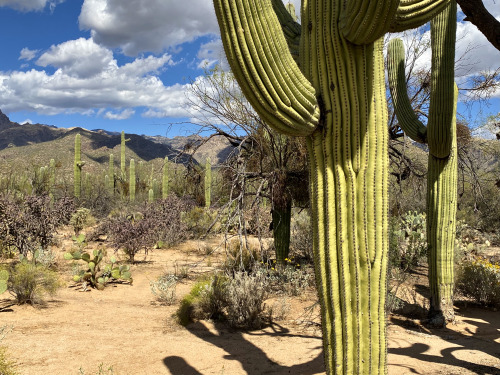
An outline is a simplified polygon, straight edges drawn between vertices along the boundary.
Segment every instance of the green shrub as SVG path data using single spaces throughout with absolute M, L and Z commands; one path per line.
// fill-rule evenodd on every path
M 57 273 L 51 270 L 42 264 L 38 264 L 24 260 L 13 266 L 10 272 L 10 277 L 8 281 L 8 290 L 15 296 L 18 303 L 23 304 L 27 303 L 32 304 L 43 304 L 45 295 L 55 295 L 61 284 Z
M 9 360 L 6 353 L 6 348 L 0 346 L 0 375 L 17 375 L 18 373 L 15 368 L 16 367 L 14 362 Z
M 275 267 L 276 264 L 274 260 L 272 266 L 269 270 L 266 266 L 257 272 L 265 273 L 269 290 L 278 295 L 299 296 L 308 288 L 312 285 L 314 285 L 314 275 L 309 271 L 307 267 L 300 266 L 300 264 L 296 263 L 291 259 L 286 258 L 285 263 L 279 267 Z
M 205 208 L 196 206 L 181 215 L 182 221 L 186 226 L 189 232 L 193 234 L 197 238 L 207 234 L 215 220 L 215 216 L 212 211 Z
M 458 267 L 456 281 L 456 291 L 467 297 L 471 298 L 478 303 L 488 306 L 496 306 L 500 305 L 500 265 L 492 263 L 485 259 L 478 258 L 471 261 L 465 261 Z
M 251 272 L 262 259 L 257 248 L 253 247 L 249 244 L 249 246 L 245 245 L 245 239 L 243 239 L 243 246 L 239 240 L 230 241 L 226 248 L 226 259 L 222 267 L 226 273 L 232 273 L 240 271 L 244 271 Z

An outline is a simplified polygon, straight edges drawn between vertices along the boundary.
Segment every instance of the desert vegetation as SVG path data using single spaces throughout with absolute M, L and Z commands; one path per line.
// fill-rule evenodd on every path
M 457 120 L 457 88 L 453 80 L 454 46 L 443 40 L 454 33 L 456 5 L 441 1 L 414 24 L 400 17 L 396 6 L 384 20 L 366 15 L 376 32 L 373 36 L 355 28 L 357 22 L 346 14 L 343 30 L 334 30 L 325 39 L 347 38 L 348 62 L 340 55 L 333 63 L 327 51 L 303 58 L 308 69 L 297 67 L 300 33 L 290 11 L 278 1 L 270 2 L 279 16 L 267 25 L 278 36 L 285 27 L 287 37 L 261 38 L 269 31 L 252 28 L 257 49 L 238 38 L 226 14 L 238 14 L 246 5 L 227 10 L 229 2 L 215 1 L 226 49 L 234 74 L 217 67 L 206 70 L 206 79 L 192 84 L 189 93 L 201 132 L 211 134 L 186 147 L 183 156 L 167 155 L 146 160 L 131 148 L 138 139 L 121 132 L 119 146 L 93 148 L 92 132 L 77 132 L 49 148 L 63 150 L 61 154 L 40 153 L 26 162 L 35 145 L 10 148 L 0 164 L 0 314 L 29 316 L 63 310 L 68 300 L 81 300 L 83 307 L 98 300 L 97 311 L 74 312 L 63 325 L 82 324 L 92 343 L 112 341 L 100 319 L 111 309 L 120 320 L 120 309 L 129 303 L 138 305 L 119 331 L 141 329 L 151 323 L 140 318 L 146 308 L 155 309 L 156 331 L 172 331 L 182 337 L 187 331 L 213 344 L 222 334 L 237 338 L 265 364 L 266 354 L 243 335 L 258 336 L 267 329 L 286 338 L 293 325 L 301 338 L 324 340 L 316 349 L 320 360 L 279 367 L 275 373 L 321 373 L 326 363 L 327 374 L 361 374 L 396 373 L 402 368 L 387 359 L 386 350 L 393 326 L 411 328 L 449 338 L 449 331 L 465 340 L 467 307 L 495 313 L 500 306 L 500 142 L 473 137 L 467 124 Z M 389 42 L 389 93 L 384 93 L 383 34 L 415 27 L 432 18 L 433 56 L 446 62 L 426 72 L 413 72 L 414 80 L 406 79 L 401 41 Z M 480 365 L 461 359 L 412 371 L 441 374 L 445 365 L 464 368 L 465 373 L 493 373 L 500 363 L 483 356 Z M 219 136 L 231 144 L 229 156 L 220 161 L 213 155 L 202 160 L 186 157 Z M 274 70 L 295 78 L 287 82 L 262 78 L 275 62 L 263 51 L 275 51 L 267 39 L 282 44 L 283 54 Z M 165 357 L 162 364 L 172 373 L 196 373 L 194 358 Z M 9 346 L 0 346 L 0 374 L 23 374 L 23 364 L 9 358 Z M 115 374 L 114 365 L 102 362 L 66 368 L 67 373 Z M 317 67 L 332 63 L 340 71 L 354 69 L 342 84 L 330 83 Z M 0 344 L 19 334 L 13 326 L 1 325 Z M 334 97 L 348 98 L 353 87 L 358 97 L 357 106 L 339 105 Z M 242 49 L 262 63 L 255 69 L 242 64 Z M 268 86 L 265 93 L 256 91 L 251 76 L 261 77 Z M 370 66 L 369 85 L 358 79 L 360 66 Z M 281 90 L 298 96 L 290 106 L 281 104 Z M 339 130 L 333 107 L 341 118 L 364 118 L 353 124 L 344 121 Z M 420 361 L 440 362 L 422 350 L 414 355 Z M 248 10 L 241 18 L 251 23 L 255 12 Z M 489 339 L 493 346 L 500 340 L 496 331 Z M 242 361 L 243 372 L 260 373 L 252 369 Z M 371 97 L 376 109 L 358 98 Z M 496 355 L 499 350 L 485 347 L 486 355 Z M 392 342 L 392 354 L 405 351 Z M 226 352 L 233 353 L 231 345 L 218 343 Z M 320 20 L 312 13 L 307 16 L 311 24 Z M 497 117 L 486 125 L 498 127 Z M 129 370 L 119 362 L 119 372 Z M 312 37 L 302 43 L 315 44 Z M 120 291 L 122 300 L 112 299 Z

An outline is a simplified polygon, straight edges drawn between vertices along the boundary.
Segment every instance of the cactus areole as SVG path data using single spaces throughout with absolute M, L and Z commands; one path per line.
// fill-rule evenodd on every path
M 287 135 L 307 137 L 310 167 L 310 187 L 313 217 L 315 270 L 321 309 L 325 363 L 328 374 L 385 374 L 387 370 L 385 314 L 386 272 L 388 245 L 388 197 L 387 108 L 385 96 L 384 65 L 382 51 L 383 35 L 389 31 L 399 31 L 420 26 L 437 14 L 448 4 L 449 0 L 302 0 L 301 25 L 296 24 L 281 0 L 214 0 L 215 7 L 225 51 L 232 70 L 243 92 L 262 119 L 277 130 Z

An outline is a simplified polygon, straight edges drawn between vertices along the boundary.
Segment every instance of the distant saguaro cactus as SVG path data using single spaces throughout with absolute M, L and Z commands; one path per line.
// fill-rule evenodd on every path
M 205 171 L 204 187 L 205 195 L 205 206 L 206 208 L 210 208 L 211 202 L 211 191 L 212 179 L 211 162 L 210 158 L 206 158 Z
M 168 197 L 169 187 L 169 164 L 168 157 L 165 157 L 164 162 L 162 180 L 162 198 L 165 199 Z
M 130 172 L 129 181 L 129 193 L 130 201 L 133 202 L 135 201 L 136 185 L 135 165 L 135 163 L 134 159 L 130 159 L 129 174 Z
M 81 174 L 82 168 L 85 163 L 81 159 L 81 138 L 80 134 L 76 134 L 75 138 L 74 161 L 74 196 L 79 199 L 81 195 L 81 189 L 82 183 Z
M 120 164 L 122 176 L 125 178 L 126 176 L 126 152 L 125 154 L 126 148 L 126 142 L 130 141 L 130 139 L 126 139 L 125 137 L 125 133 L 123 130 L 121 133 L 121 143 L 120 150 L 121 162 Z

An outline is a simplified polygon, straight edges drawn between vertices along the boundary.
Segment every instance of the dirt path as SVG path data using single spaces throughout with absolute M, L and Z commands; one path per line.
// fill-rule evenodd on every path
M 304 308 L 314 303 L 314 297 L 293 299 L 291 314 L 285 320 L 265 329 L 248 333 L 228 330 L 225 326 L 206 322 L 198 322 L 185 328 L 178 326 L 172 316 L 177 307 L 156 305 L 148 283 L 167 270 L 178 269 L 203 259 L 196 243 L 192 241 L 175 250 L 159 250 L 149 254 L 146 263 L 133 266 L 134 285 L 114 285 L 103 291 L 80 292 L 70 287 L 63 288 L 44 308 L 12 305 L 13 300 L 5 293 L 0 299 L 0 325 L 12 326 L 12 330 L 1 344 L 7 345 L 10 357 L 17 362 L 20 375 L 77 375 L 82 367 L 87 375 L 97 373 L 98 364 L 113 365 L 115 375 L 170 374 L 179 375 L 232 374 L 324 374 L 320 332 L 316 327 L 297 324 L 295 320 L 303 320 Z M 450 329 L 432 331 L 399 317 L 392 317 L 388 330 L 389 340 L 389 374 L 500 374 L 500 313 L 470 307 L 458 310 L 458 324 Z M 193 278 L 178 285 L 177 295 L 181 296 L 189 291 Z M 206 272 L 209 268 L 206 264 L 190 272 Z M 68 272 L 64 275 L 68 281 L 70 277 Z M 217 260 L 211 257 L 209 264 Z

